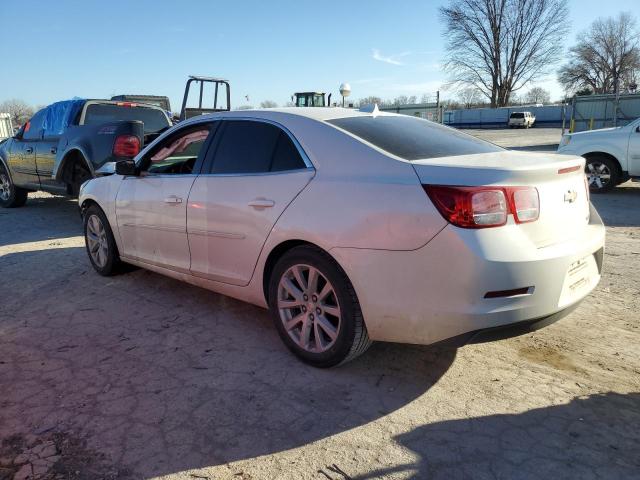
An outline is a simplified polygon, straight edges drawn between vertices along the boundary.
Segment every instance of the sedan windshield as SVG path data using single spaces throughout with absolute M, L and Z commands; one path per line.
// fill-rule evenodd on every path
M 329 123 L 338 127 L 381 149 L 406 160 L 414 160 L 443 157 L 504 151 L 500 147 L 456 130 L 436 123 L 409 116 L 357 116 L 328 120 Z

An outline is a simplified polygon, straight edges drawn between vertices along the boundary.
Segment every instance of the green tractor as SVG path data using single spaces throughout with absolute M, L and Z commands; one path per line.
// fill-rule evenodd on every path
M 294 92 L 295 106 L 298 107 L 329 107 L 331 100 L 331 94 L 326 97 L 324 92 Z

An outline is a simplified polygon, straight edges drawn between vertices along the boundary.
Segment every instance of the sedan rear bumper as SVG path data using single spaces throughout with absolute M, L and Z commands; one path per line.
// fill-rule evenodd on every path
M 393 251 L 335 248 L 331 252 L 351 279 L 358 297 L 370 338 L 374 340 L 421 344 L 431 344 L 458 337 L 464 344 L 504 328 L 525 329 L 539 328 L 569 313 L 595 288 L 600 279 L 604 242 L 604 226 L 597 212 L 592 207 L 591 220 L 572 239 L 542 248 L 527 242 L 517 225 L 477 231 L 448 226 L 422 248 L 411 251 Z
M 571 306 L 552 314 L 537 319 L 527 320 L 519 322 L 495 327 L 491 327 L 469 332 L 449 338 L 437 343 L 439 345 L 457 347 L 461 347 L 468 344 L 485 343 L 515 337 L 533 332 L 555 323 L 568 315 L 572 312 L 579 306 L 580 301 Z

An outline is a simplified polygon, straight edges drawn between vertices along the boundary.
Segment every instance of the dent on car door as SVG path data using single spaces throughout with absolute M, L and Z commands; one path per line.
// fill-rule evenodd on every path
M 170 135 L 148 152 L 140 162 L 141 175 L 125 177 L 119 189 L 116 200 L 116 218 L 124 256 L 133 259 L 187 273 L 190 265 L 189 247 L 186 230 L 186 212 L 187 198 L 203 159 L 208 140 L 215 123 L 201 123 L 194 126 L 187 126 Z
M 187 211 L 187 226 L 191 257 L 191 271 L 194 275 L 230 284 L 245 285 L 249 283 L 259 256 L 268 235 L 280 215 L 301 190 L 308 184 L 315 172 L 302 151 L 290 135 L 278 126 L 266 122 L 247 120 L 226 120 L 211 148 L 202 174 L 196 180 L 190 193 Z

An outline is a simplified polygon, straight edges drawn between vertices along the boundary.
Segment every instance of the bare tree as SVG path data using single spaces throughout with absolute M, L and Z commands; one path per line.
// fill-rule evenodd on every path
M 378 104 L 376 105 L 381 106 L 383 105 L 383 101 L 380 97 L 376 96 L 369 96 L 359 99 L 357 103 L 359 107 L 360 106 L 364 106 L 374 104 Z
M 458 93 L 458 99 L 459 103 L 463 105 L 464 108 L 470 108 L 477 105 L 482 102 L 482 93 L 478 89 L 470 87 L 461 89 Z
M 550 103 L 550 92 L 541 87 L 533 87 L 525 94 L 524 99 L 525 103 L 537 104 L 541 104 Z
M 511 94 L 524 86 L 533 79 L 545 73 L 560 58 L 562 42 L 567 31 L 568 9 L 564 0 L 450 0 L 449 5 L 440 9 L 440 16 L 445 25 L 444 37 L 446 42 L 447 60 L 443 63 L 452 83 L 472 86 L 481 91 L 490 101 L 492 107 L 507 106 Z
M 465 107 L 458 102 L 459 101 L 448 99 L 441 101 L 441 106 L 446 110 L 454 110 L 459 109 Z
M 260 105 L 261 108 L 277 108 L 278 106 L 279 105 L 275 102 L 270 100 L 266 100 L 260 103 Z
M 14 126 L 20 126 L 30 119 L 34 113 L 34 109 L 24 101 L 17 99 L 10 99 L 0 104 L 0 112 L 5 113 L 9 113 L 12 122 Z
M 558 80 L 569 92 L 587 88 L 596 93 L 614 93 L 620 89 L 627 88 L 634 83 L 640 71 L 640 35 L 636 27 L 636 21 L 630 13 L 620 13 L 617 18 L 599 18 L 586 30 L 578 34 L 577 43 L 570 50 L 570 61 L 560 69 Z
M 413 104 L 417 102 L 417 97 L 415 96 L 410 96 L 403 95 L 396 97 L 391 103 L 391 105 L 397 106 L 402 105 Z
M 254 109 L 254 106 L 247 104 L 246 105 L 242 105 L 237 107 L 236 110 L 249 110 Z

